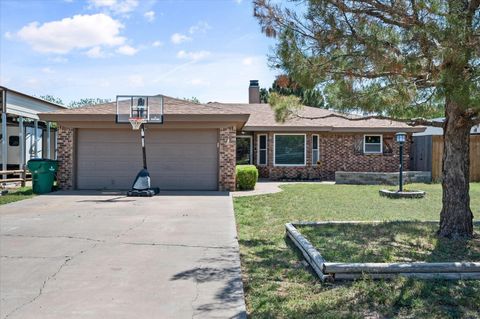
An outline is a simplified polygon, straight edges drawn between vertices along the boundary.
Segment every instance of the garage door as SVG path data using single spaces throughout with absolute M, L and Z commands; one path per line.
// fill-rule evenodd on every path
M 217 130 L 163 130 L 147 129 L 146 134 L 147 160 L 148 168 L 153 186 L 165 190 L 216 190 L 218 186 L 218 153 L 217 146 L 218 134 Z M 137 173 L 142 167 L 142 155 L 139 131 L 103 129 L 79 129 L 77 141 L 77 189 L 129 189 L 132 184 Z

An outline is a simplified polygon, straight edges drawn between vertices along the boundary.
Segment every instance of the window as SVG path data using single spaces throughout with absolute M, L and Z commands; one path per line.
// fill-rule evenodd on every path
M 316 165 L 319 160 L 319 136 L 317 135 L 312 135 L 312 165 Z
M 251 140 L 251 136 L 237 136 L 236 141 L 236 164 L 239 165 L 247 165 L 252 163 L 252 153 Z
M 263 134 L 262 135 L 258 135 L 258 157 L 257 161 L 258 165 L 267 165 L 268 161 L 267 149 L 268 145 L 267 140 L 268 142 L 267 135 Z
M 9 145 L 12 146 L 19 146 L 19 136 L 10 136 L 9 139 Z
M 279 166 L 305 166 L 305 142 L 306 138 L 305 134 L 275 134 L 274 139 L 274 165 Z
M 382 135 L 364 135 L 364 153 L 382 153 L 383 149 L 382 148 Z

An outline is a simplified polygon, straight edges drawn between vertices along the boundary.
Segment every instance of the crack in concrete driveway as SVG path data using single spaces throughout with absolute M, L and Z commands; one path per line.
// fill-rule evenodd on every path
M 216 193 L 198 194 L 191 196 L 178 194 L 151 198 L 137 198 L 128 201 L 100 194 L 64 193 L 60 192 L 0 207 L 0 279 L 0 318 L 116 318 L 246 318 L 241 279 L 238 246 L 231 197 Z

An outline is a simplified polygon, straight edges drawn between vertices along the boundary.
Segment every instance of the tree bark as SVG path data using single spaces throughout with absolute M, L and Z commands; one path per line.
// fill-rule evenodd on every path
M 455 239 L 458 238 L 471 238 L 473 235 L 473 215 L 470 208 L 469 185 L 469 153 L 470 131 L 471 127 L 469 119 L 463 117 L 460 107 L 447 99 L 446 112 L 445 110 L 446 117 L 443 136 L 444 140 L 444 148 L 442 168 L 443 207 L 440 216 L 440 227 L 438 232 L 439 236 Z

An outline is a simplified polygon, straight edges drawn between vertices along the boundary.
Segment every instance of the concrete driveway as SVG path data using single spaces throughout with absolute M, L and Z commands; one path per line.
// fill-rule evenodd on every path
M 231 197 L 223 193 L 169 193 L 151 198 L 128 198 L 118 194 L 74 192 L 60 192 L 7 205 L 0 206 L 0 312 L 1 318 L 238 318 L 245 318 L 245 308 L 241 278 L 238 245 Z

